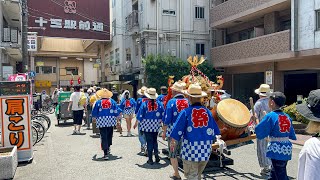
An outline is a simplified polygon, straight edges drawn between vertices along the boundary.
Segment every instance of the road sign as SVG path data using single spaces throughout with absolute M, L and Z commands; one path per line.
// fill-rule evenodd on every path
M 30 77 L 32 78 L 36 76 L 36 72 L 32 71 L 30 71 L 29 74 Z

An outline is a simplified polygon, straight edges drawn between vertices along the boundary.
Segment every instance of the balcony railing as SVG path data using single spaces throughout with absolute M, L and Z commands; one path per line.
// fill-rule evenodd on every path
M 268 58 L 261 58 L 270 55 L 279 55 L 285 53 L 290 53 L 290 30 L 285 30 L 287 31 L 283 31 L 246 40 L 238 42 L 216 47 L 211 49 L 211 55 L 213 62 L 216 67 L 222 67 L 238 65 L 252 63 L 260 61 L 268 61 Z M 281 56 L 276 56 L 276 58 Z
M 139 12 L 135 10 L 136 11 L 134 11 L 126 17 L 126 27 L 127 31 L 130 31 L 133 27 L 138 26 L 139 26 Z
M 258 12 L 266 11 L 263 13 L 268 13 L 268 12 L 280 10 L 286 8 L 290 9 L 290 1 L 286 0 L 230 0 L 226 1 L 220 0 L 215 0 L 217 1 L 210 10 L 210 23 L 211 27 L 215 27 L 227 22 L 232 22 L 236 23 L 238 18 L 240 18 L 248 16 L 251 14 L 257 13 L 257 17 L 262 15 L 259 13 Z

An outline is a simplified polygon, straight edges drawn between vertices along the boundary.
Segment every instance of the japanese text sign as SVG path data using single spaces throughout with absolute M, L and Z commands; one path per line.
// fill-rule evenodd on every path
M 37 36 L 35 35 L 28 35 L 27 43 L 27 47 L 28 51 L 37 51 Z
M 27 150 L 31 149 L 31 139 L 30 134 L 31 136 L 30 129 L 31 129 L 29 107 L 29 96 L 8 96 L 6 97 L 0 98 L 1 102 L 1 116 L 2 122 L 1 120 L 2 130 L 2 138 L 3 146 L 6 147 L 13 146 L 17 146 L 18 150 Z
M 41 0 L 43 1 L 35 0 L 28 0 L 28 8 L 29 18 L 28 22 L 29 27 L 34 27 L 33 31 L 37 32 L 39 36 L 55 37 L 72 38 L 84 39 L 99 40 L 103 40 L 105 41 L 110 40 L 110 19 L 109 0 Z

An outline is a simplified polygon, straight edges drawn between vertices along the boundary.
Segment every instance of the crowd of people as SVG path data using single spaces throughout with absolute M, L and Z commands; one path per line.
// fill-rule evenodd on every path
M 69 110 L 73 110 L 74 120 L 74 134 L 79 134 L 84 114 L 91 117 L 87 123 L 95 122 L 96 126 L 100 130 L 101 146 L 104 154 L 103 159 L 108 161 L 110 154 L 110 148 L 112 143 L 114 128 L 121 125 L 121 119 L 124 118 L 127 126 L 127 136 L 132 136 L 132 128 L 138 128 L 138 135 L 140 143 L 141 151 L 144 155 L 148 157 L 147 163 L 151 165 L 160 161 L 158 147 L 158 142 L 157 137 L 162 130 L 162 138 L 168 141 L 169 152 L 169 156 L 173 171 L 171 179 L 181 179 L 178 168 L 178 156 L 182 159 L 184 174 L 187 179 L 201 179 L 201 176 L 209 160 L 212 150 L 212 145 L 216 139 L 220 139 L 220 131 L 211 112 L 203 101 L 207 95 L 198 84 L 190 84 L 187 89 L 184 82 L 179 81 L 174 83 L 171 89 L 173 98 L 164 103 L 167 91 L 167 87 L 161 87 L 161 95 L 158 95 L 156 89 L 152 87 L 148 88 L 144 86 L 136 92 L 141 96 L 136 100 L 130 96 L 130 92 L 125 90 L 120 96 L 114 87 L 110 90 L 104 88 L 94 87 L 81 92 L 80 87 L 76 86 L 70 98 Z M 291 160 L 292 152 L 292 145 L 290 140 L 297 140 L 293 127 L 291 117 L 282 111 L 282 107 L 285 105 L 286 97 L 282 92 L 271 92 L 269 85 L 263 84 L 254 92 L 261 98 L 255 103 L 252 115 L 252 120 L 256 123 L 255 130 L 257 138 L 257 151 L 258 161 L 261 168 L 261 173 L 270 179 L 283 180 L 288 179 L 286 168 L 288 161 Z M 315 93 L 318 99 L 314 101 L 312 106 L 303 104 L 298 109 L 301 114 L 319 123 L 319 89 Z M 311 148 L 320 147 L 319 139 L 305 143 Z M 299 164 L 299 176 L 308 177 L 308 171 Z M 309 162 L 307 154 L 311 152 L 305 149 L 300 153 L 300 157 Z M 320 133 L 320 125 L 316 122 L 316 128 L 309 128 L 311 133 Z M 318 167 L 312 167 L 315 174 L 320 172 Z M 86 96 L 86 102 L 82 103 L 82 96 Z M 318 148 L 316 153 L 320 157 Z M 133 123 L 134 116 L 137 120 Z M 316 162 L 320 162 L 318 158 Z

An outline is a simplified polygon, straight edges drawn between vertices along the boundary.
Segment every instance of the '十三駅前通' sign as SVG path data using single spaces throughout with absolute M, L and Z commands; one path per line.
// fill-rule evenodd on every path
M 74 38 L 84 39 L 101 40 L 110 40 L 109 0 L 47 0 L 43 1 L 35 0 L 28 0 L 28 5 L 29 27 L 31 27 L 33 32 L 37 32 L 39 36 L 55 37 Z
M 2 134 L 2 144 L 4 147 L 17 146 L 18 151 L 26 150 L 30 150 L 32 146 L 31 139 L 31 133 L 30 112 L 29 96 L 8 96 L 6 97 L 0 97 L 1 116 Z

